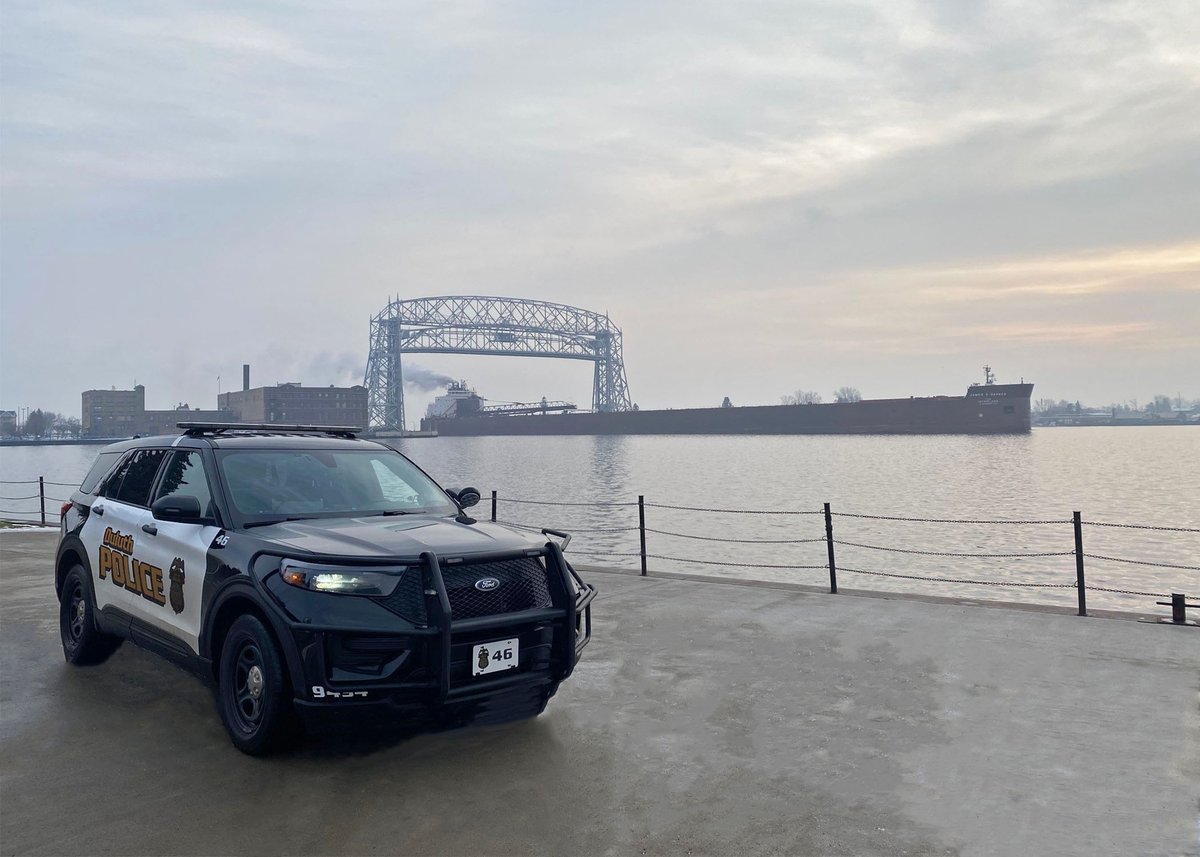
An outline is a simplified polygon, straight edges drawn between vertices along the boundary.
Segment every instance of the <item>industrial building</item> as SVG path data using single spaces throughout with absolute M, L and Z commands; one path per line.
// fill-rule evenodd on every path
M 243 390 L 220 394 L 218 398 L 219 407 L 230 414 L 230 418 L 238 422 L 304 424 L 365 428 L 367 421 L 368 393 L 365 386 L 337 387 L 332 385 L 324 387 L 304 386 L 297 382 L 287 382 L 268 387 L 249 388 L 249 365 L 243 365 Z
M 249 365 L 243 365 L 243 390 L 219 394 L 217 410 L 195 409 L 184 403 L 167 410 L 146 410 L 145 405 L 145 387 L 139 383 L 131 390 L 89 390 L 82 393 L 81 427 L 83 436 L 97 438 L 121 438 L 178 433 L 177 422 L 246 422 L 326 425 L 362 428 L 366 426 L 368 393 L 365 386 L 337 387 L 306 387 L 297 382 L 253 389 L 249 387 Z
M 122 438 L 137 435 L 171 434 L 179 432 L 175 425 L 182 421 L 228 421 L 231 415 L 226 411 L 194 409 L 183 403 L 170 410 L 145 410 L 145 386 L 138 384 L 131 390 L 89 390 L 82 393 L 81 430 L 84 437 Z

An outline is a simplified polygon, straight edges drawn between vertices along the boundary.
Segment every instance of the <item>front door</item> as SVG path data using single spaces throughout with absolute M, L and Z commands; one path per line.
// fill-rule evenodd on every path
M 198 640 L 201 618 L 201 606 L 209 546 L 220 531 L 202 453 L 197 450 L 173 450 L 167 459 L 153 499 L 188 494 L 197 498 L 203 518 L 200 522 L 182 522 L 151 519 L 149 528 L 152 532 L 144 537 L 139 555 L 163 572 L 165 593 L 158 609 L 149 608 L 142 614 L 154 625 L 184 643 L 194 652 L 199 653 Z

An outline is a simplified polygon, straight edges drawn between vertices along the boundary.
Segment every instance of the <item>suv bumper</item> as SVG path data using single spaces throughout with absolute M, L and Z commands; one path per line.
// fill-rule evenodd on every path
M 430 552 L 420 555 L 429 624 L 380 633 L 378 628 L 332 627 L 286 619 L 302 674 L 293 676 L 296 709 L 309 724 L 344 723 L 358 715 L 376 721 L 426 723 L 500 722 L 536 715 L 574 668 L 591 636 L 591 604 L 597 592 L 570 567 L 557 544 L 549 542 L 543 548 L 467 556 L 469 564 L 537 557 L 544 561 L 551 606 L 473 618 L 454 619 L 442 570 L 442 559 Z M 514 670 L 474 677 L 471 664 L 475 645 L 507 639 L 519 639 L 519 664 Z M 379 675 L 359 675 L 344 666 L 358 661 L 378 665 Z

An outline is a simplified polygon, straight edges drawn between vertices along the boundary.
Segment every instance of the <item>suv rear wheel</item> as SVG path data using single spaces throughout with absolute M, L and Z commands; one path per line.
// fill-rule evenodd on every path
M 219 713 L 233 744 L 240 750 L 251 755 L 267 755 L 296 734 L 296 718 L 292 706 L 291 693 L 279 648 L 273 636 L 257 616 L 246 614 L 234 621 L 225 638 L 220 655 L 217 695 Z
M 96 625 L 89 578 L 82 565 L 75 564 L 66 575 L 60 591 L 60 632 L 64 655 L 67 662 L 79 666 L 98 664 L 107 659 L 121 644 L 121 638 L 101 632 Z

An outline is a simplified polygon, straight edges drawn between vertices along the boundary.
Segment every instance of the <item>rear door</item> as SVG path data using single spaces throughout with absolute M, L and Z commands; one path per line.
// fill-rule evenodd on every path
M 221 530 L 204 456 L 200 450 L 175 449 L 167 457 L 153 499 L 183 495 L 196 496 L 204 518 L 199 523 L 150 519 L 150 532 L 141 540 L 139 555 L 154 567 L 164 570 L 165 600 L 145 609 L 146 620 L 181 641 L 197 654 L 204 580 L 207 570 L 208 549 Z
M 148 507 L 151 491 L 166 453 L 165 449 L 138 449 L 129 453 L 107 479 L 92 507 L 81 537 L 90 554 L 97 608 L 114 607 L 129 615 L 141 617 L 146 605 L 155 604 L 165 593 L 162 571 L 146 561 L 145 541 L 150 534 L 143 528 L 152 521 Z

